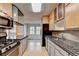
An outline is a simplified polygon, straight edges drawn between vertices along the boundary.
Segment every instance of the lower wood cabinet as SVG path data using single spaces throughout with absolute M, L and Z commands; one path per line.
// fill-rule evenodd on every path
M 49 56 L 54 56 L 54 46 L 51 46 L 51 43 L 48 42 L 48 52 Z
M 50 57 L 51 55 L 51 46 L 49 42 L 48 44 L 48 53 Z
M 20 46 L 16 47 L 12 50 L 10 52 L 7 56 L 18 56 L 19 54 L 19 47 Z
M 55 56 L 63 56 L 56 48 L 55 50 Z
M 54 52 L 55 49 L 52 45 L 51 50 L 51 56 L 54 56 L 55 54 L 55 50 Z
M 19 57 L 20 55 L 21 57 L 27 48 L 28 40 L 29 39 L 25 38 L 24 39 L 20 41 L 19 52 Z
M 51 41 L 50 40 L 49 38 L 48 41 L 48 49 L 47 47 L 49 56 L 68 56 L 68 53 L 58 46 Z

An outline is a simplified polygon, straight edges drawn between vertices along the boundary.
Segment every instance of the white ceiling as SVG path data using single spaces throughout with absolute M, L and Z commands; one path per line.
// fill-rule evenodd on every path
M 35 20 L 34 19 L 36 20 L 37 18 L 37 20 L 42 18 L 41 17 L 44 15 L 48 15 L 51 11 L 51 10 L 55 10 L 53 9 L 58 5 L 55 3 L 42 3 L 42 11 L 39 13 L 33 13 L 32 10 L 31 3 L 17 3 L 13 4 L 15 5 L 21 10 L 24 15 L 25 18 L 33 20 L 31 19 Z

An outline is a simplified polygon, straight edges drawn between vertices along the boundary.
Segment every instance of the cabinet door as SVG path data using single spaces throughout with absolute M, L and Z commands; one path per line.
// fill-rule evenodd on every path
M 20 56 L 23 55 L 23 54 L 25 51 L 27 47 L 27 39 L 26 38 L 20 41 L 19 53 Z
M 42 19 L 42 23 L 44 24 L 48 24 L 49 22 L 49 17 L 47 16 L 43 16 Z
M 54 47 L 49 41 L 48 43 L 48 52 L 49 56 L 54 56 Z
M 71 13 L 67 15 L 66 18 L 66 27 L 67 29 L 72 28 L 78 28 L 79 24 L 78 26 L 77 22 L 78 21 L 76 17 L 78 16 L 75 17 L 74 14 L 76 13 Z
M 63 56 L 59 51 L 55 49 L 55 56 Z
M 10 16 L 12 17 L 12 4 L 10 3 L 0 3 L 0 10 L 1 10 L 6 13 Z
M 48 55 L 51 56 L 51 46 L 49 42 L 48 45 Z
M 64 56 L 68 56 L 68 53 L 61 48 L 55 44 L 54 46 L 56 51 L 56 49 Z
M 68 56 L 68 53 L 61 48 L 57 45 L 51 41 L 49 39 L 48 41 L 48 45 L 49 49 L 48 47 L 49 50 L 47 51 L 51 53 L 49 54 L 53 56 L 55 53 L 55 51 L 53 51 L 57 49 L 63 56 Z
M 66 23 L 64 24 L 66 24 L 66 28 L 79 28 L 79 22 L 78 24 L 79 20 L 79 7 L 78 9 L 79 5 L 79 4 L 71 3 L 73 4 L 70 4 L 64 8 L 66 9 L 65 12 L 65 19 Z
M 22 41 L 20 41 L 19 51 L 19 55 L 20 57 L 23 53 L 23 46 L 22 48 L 23 44 L 22 46 Z
M 7 56 L 18 56 L 19 54 L 19 47 L 17 47 L 11 51 L 10 52 Z
M 51 56 L 54 56 L 55 54 L 54 48 L 51 44 Z

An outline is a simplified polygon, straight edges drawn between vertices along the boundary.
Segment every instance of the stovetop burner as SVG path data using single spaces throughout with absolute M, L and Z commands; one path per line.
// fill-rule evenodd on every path
M 3 42 L 0 42 L 0 48 L 2 48 L 6 46 L 11 44 L 12 43 L 14 42 L 12 41 L 13 42 L 7 41 Z
M 17 41 L 15 39 L 11 40 L 13 39 L 6 39 L 6 41 L 0 41 L 0 46 L 2 47 L 13 43 Z
M 3 52 L 4 53 L 9 50 L 13 48 L 15 46 L 19 45 L 20 43 L 21 42 L 14 40 L 16 39 L 10 40 L 9 39 L 1 43 L 0 44 L 0 56 Z
M 0 33 L 0 56 L 3 52 L 4 53 L 11 49 L 15 46 L 19 45 L 21 43 L 17 41 L 18 40 L 12 39 L 6 39 L 7 34 L 5 33 Z M 18 45 L 18 43 L 19 43 L 19 44 Z

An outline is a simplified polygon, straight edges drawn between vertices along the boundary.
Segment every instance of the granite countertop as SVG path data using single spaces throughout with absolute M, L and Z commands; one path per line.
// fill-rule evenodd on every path
M 72 41 L 64 38 L 63 39 L 59 38 L 59 40 L 55 40 L 56 38 L 57 37 L 48 36 L 46 37 L 50 39 L 48 40 L 50 40 L 61 48 L 70 54 L 70 55 L 75 56 L 79 56 L 79 42 Z
M 16 37 L 16 39 L 20 39 L 21 40 L 28 37 L 28 34 L 27 36 L 21 35 L 20 35 Z

